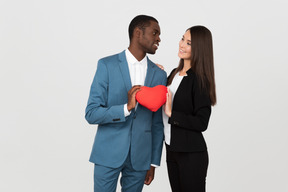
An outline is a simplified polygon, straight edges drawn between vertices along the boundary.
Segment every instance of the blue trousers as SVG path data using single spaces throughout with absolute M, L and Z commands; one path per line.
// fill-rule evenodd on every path
M 121 173 L 121 177 L 120 182 L 122 188 L 121 192 L 141 192 L 143 188 L 145 178 L 147 171 L 135 171 L 132 166 L 131 164 L 130 157 L 130 153 L 129 153 L 126 159 L 123 164 L 123 165 L 118 168 L 112 168 L 99 165 L 95 164 L 94 169 L 94 192 L 114 192 L 116 191 L 117 183 L 120 173 Z

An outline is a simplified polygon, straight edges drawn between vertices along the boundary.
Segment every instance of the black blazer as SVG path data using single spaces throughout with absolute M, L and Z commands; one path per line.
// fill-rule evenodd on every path
M 207 150 L 206 143 L 202 134 L 207 128 L 211 112 L 211 103 L 209 95 L 200 90 L 197 78 L 195 73 L 190 68 L 187 72 L 187 76 L 184 76 L 174 96 L 172 107 L 172 113 L 169 119 L 169 123 L 171 124 L 171 135 L 170 150 L 178 152 L 188 152 L 203 151 Z M 170 75 L 173 73 L 174 69 Z

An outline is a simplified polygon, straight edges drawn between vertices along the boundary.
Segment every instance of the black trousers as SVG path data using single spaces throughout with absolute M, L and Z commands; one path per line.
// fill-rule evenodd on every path
M 205 192 L 206 179 L 208 164 L 208 151 L 194 152 L 176 152 L 170 151 L 170 147 L 166 143 L 166 157 L 169 179 L 170 185 L 173 192 Z

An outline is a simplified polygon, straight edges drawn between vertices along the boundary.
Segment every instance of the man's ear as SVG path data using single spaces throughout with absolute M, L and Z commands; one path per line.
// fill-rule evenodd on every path
M 142 32 L 142 30 L 140 28 L 136 27 L 134 31 L 134 35 L 137 39 L 138 38 L 141 36 Z

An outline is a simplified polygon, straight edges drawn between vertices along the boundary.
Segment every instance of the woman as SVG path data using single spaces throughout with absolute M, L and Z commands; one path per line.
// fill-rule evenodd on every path
M 167 165 L 170 184 L 173 192 L 205 192 L 205 183 L 208 165 L 208 156 L 206 144 L 202 134 L 207 128 L 211 112 L 211 106 L 216 105 L 216 97 L 214 73 L 212 37 L 211 33 L 205 26 L 195 26 L 188 29 L 183 36 L 179 43 L 179 50 L 178 55 L 180 58 L 179 66 L 172 71 L 168 78 L 167 86 L 169 87 L 167 97 L 167 101 L 163 108 L 164 112 L 163 114 L 167 161 Z

